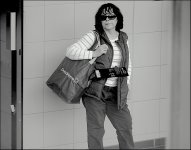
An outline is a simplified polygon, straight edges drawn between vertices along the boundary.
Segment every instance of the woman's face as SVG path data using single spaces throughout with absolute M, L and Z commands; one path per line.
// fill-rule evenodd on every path
M 114 13 L 112 8 L 107 8 L 103 10 L 101 16 L 101 20 L 103 21 L 101 21 L 103 29 L 106 30 L 115 30 L 115 28 L 117 24 L 117 18 L 115 14 Z

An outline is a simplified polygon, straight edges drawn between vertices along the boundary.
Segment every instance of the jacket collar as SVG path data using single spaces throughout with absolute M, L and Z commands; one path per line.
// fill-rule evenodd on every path
M 108 43 L 110 43 L 110 41 L 106 33 L 105 34 L 105 30 L 104 32 L 100 34 L 101 38 Z M 122 33 L 123 32 L 119 31 L 118 39 L 117 42 L 122 43 L 123 41 L 122 37 Z

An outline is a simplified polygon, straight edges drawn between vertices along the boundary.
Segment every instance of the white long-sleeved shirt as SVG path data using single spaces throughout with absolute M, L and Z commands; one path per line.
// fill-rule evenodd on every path
M 91 51 L 87 50 L 93 45 L 96 38 L 96 37 L 93 31 L 90 31 L 87 33 L 79 40 L 78 41 L 67 48 L 66 57 L 67 57 L 73 60 L 90 59 L 94 58 L 92 57 L 93 51 Z M 130 55 L 130 51 L 129 53 L 129 59 L 128 72 L 129 76 L 127 78 L 127 84 L 130 84 L 130 80 L 132 71 L 132 67 Z M 129 48 L 129 43 L 127 40 L 127 44 Z

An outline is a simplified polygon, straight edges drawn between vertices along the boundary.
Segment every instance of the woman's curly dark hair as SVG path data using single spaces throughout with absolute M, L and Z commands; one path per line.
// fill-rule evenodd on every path
M 97 12 L 95 16 L 95 29 L 99 31 L 98 32 L 102 33 L 104 31 L 102 25 L 101 21 L 101 17 L 102 11 L 108 7 L 113 9 L 114 14 L 117 16 L 117 20 L 118 20 L 116 27 L 116 31 L 117 31 L 119 32 L 122 28 L 123 30 L 123 16 L 119 8 L 113 4 L 111 3 L 105 3 L 107 4 L 103 4 L 102 7 L 101 5 Z

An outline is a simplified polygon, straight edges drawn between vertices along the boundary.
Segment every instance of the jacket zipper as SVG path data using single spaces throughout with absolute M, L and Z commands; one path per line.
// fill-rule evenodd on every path
M 123 50 L 122 50 L 121 46 L 118 41 L 116 42 L 119 47 L 120 48 L 122 57 L 121 58 L 120 67 L 123 66 L 124 62 L 123 54 Z M 119 82 L 118 80 L 118 88 L 117 89 L 118 91 L 121 91 L 119 90 L 118 89 L 121 88 L 122 79 L 120 78 L 118 78 Z M 120 94 L 119 98 L 120 97 L 118 101 L 117 99 L 118 104 L 117 102 L 118 106 L 118 109 L 120 109 L 121 97 L 121 92 L 120 92 L 116 92 Z M 121 87 L 119 87 L 119 86 L 120 86 Z
M 108 40 L 108 44 L 109 44 L 111 48 L 111 54 L 112 52 L 111 56 L 112 54 L 111 60 L 109 66 L 110 67 L 111 67 L 113 58 L 113 48 L 110 42 Z M 104 86 L 107 81 L 107 79 L 106 79 L 104 84 Z

